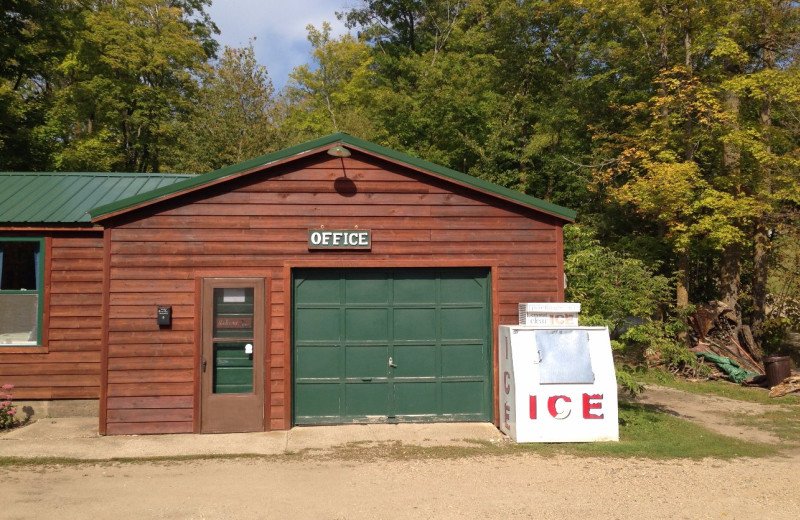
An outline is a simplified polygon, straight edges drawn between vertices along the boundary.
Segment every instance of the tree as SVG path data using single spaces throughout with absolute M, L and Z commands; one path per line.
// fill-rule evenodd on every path
M 333 40 L 330 35 L 331 25 L 324 21 L 321 31 L 312 25 L 307 26 L 309 42 L 312 46 L 312 59 L 315 67 L 304 65 L 297 67 L 292 71 L 283 102 L 285 107 L 284 132 L 295 136 L 294 141 L 341 131 L 369 139 L 374 132 L 368 113 L 371 105 L 372 71 L 372 54 L 369 46 L 347 34 Z
M 797 49 L 797 8 L 787 3 L 754 1 L 745 5 L 721 0 L 714 5 L 688 1 L 677 4 L 665 4 L 656 9 L 661 60 L 650 98 L 626 107 L 630 123 L 607 142 L 617 141 L 616 162 L 597 177 L 608 194 L 657 224 L 679 259 L 678 305 L 687 305 L 692 299 L 689 287 L 715 287 L 718 296 L 738 310 L 744 251 L 750 248 L 754 257 L 750 273 L 753 323 L 757 326 L 765 308 L 769 234 L 775 231 L 773 213 L 796 205 L 799 183 L 796 164 L 797 140 L 783 116 L 795 110 L 797 99 L 788 93 L 799 85 L 791 49 Z M 708 280 L 697 280 L 694 266 L 701 255 L 717 263 L 717 273 Z M 784 112 L 779 118 L 775 118 L 778 98 Z M 781 142 L 779 153 L 772 148 L 775 142 Z M 776 131 L 775 122 L 780 120 L 782 129 Z M 774 196 L 778 184 L 780 195 Z
M 53 68 L 68 54 L 69 38 L 80 10 L 74 3 L 55 0 L 5 0 L 0 11 L 0 169 L 17 170 L 44 169 L 48 163 L 48 149 L 34 137 L 34 129 L 41 125 L 55 86 L 56 72 Z
M 265 154 L 279 147 L 276 124 L 276 110 L 273 87 L 266 68 L 258 64 L 255 57 L 252 42 L 245 48 L 225 48 L 218 62 L 205 74 L 199 87 L 194 113 L 188 121 L 182 124 L 178 146 L 170 157 L 174 171 L 205 172 Z
M 63 53 L 41 70 L 32 72 L 26 80 L 31 91 L 38 82 L 44 82 L 45 87 L 39 87 L 47 101 L 41 120 L 31 129 L 31 140 L 47 151 L 46 169 L 67 170 L 93 170 L 160 171 L 162 152 L 176 143 L 175 122 L 187 117 L 192 108 L 192 97 L 197 85 L 196 76 L 215 48 L 210 36 L 216 28 L 209 21 L 203 22 L 202 8 L 208 1 L 124 0 L 109 2 L 98 0 L 85 4 L 78 4 L 73 13 L 70 38 Z

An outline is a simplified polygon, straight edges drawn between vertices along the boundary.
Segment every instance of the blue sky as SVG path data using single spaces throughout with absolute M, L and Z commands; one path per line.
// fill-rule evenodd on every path
M 249 39 L 255 37 L 254 47 L 256 58 L 260 64 L 266 67 L 276 90 L 282 88 L 288 80 L 288 75 L 294 67 L 309 62 L 310 50 L 305 27 L 310 23 L 320 29 L 323 21 L 331 22 L 333 35 L 337 36 L 346 32 L 345 26 L 335 16 L 336 11 L 344 11 L 349 6 L 360 5 L 359 0 L 214 0 L 208 12 L 221 31 L 217 38 L 221 45 L 236 47 L 246 46 Z

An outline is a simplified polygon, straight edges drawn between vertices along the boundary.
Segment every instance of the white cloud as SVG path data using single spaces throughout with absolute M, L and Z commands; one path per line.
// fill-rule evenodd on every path
M 355 3 L 351 0 L 214 0 L 208 11 L 212 19 L 218 26 L 222 33 L 216 37 L 220 44 L 235 47 L 245 46 L 250 38 L 255 37 L 254 48 L 256 57 L 260 64 L 266 67 L 277 90 L 287 83 L 289 73 L 294 67 L 309 62 L 310 45 L 307 40 L 306 26 L 311 24 L 320 29 L 324 20 L 332 24 L 332 35 L 337 36 L 346 33 L 344 25 L 336 18 L 335 11 L 342 11 Z

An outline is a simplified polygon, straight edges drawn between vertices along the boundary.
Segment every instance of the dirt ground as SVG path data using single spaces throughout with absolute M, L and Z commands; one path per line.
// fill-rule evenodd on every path
M 700 395 L 655 385 L 647 385 L 647 390 L 637 397 L 636 401 L 655 406 L 662 411 L 702 425 L 714 432 L 752 442 L 771 444 L 776 444 L 780 442 L 777 436 L 770 432 L 751 427 L 736 425 L 732 419 L 732 415 L 758 415 L 763 413 L 763 408 L 760 404 L 734 400 L 710 395 Z
M 636 459 L 558 457 L 529 454 L 441 460 L 378 460 L 367 462 L 342 459 L 272 458 L 217 460 L 159 463 L 112 463 L 71 466 L 26 466 L 0 469 L 0 516 L 3 520 L 44 518 L 175 519 L 233 519 L 266 518 L 317 519 L 370 519 L 573 518 L 800 519 L 800 451 L 795 449 L 781 456 L 763 459 L 659 461 Z M 660 388 L 651 388 L 641 400 L 660 406 L 664 411 L 700 422 L 721 433 L 746 439 L 772 442 L 768 433 L 734 426 L 723 414 L 708 414 L 714 407 L 748 413 L 754 405 Z

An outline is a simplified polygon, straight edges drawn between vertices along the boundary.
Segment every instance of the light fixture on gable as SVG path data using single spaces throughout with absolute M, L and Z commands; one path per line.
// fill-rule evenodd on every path
M 332 156 L 341 158 L 350 157 L 351 155 L 350 151 L 346 148 L 340 145 L 337 145 L 327 150 L 327 153 Z

